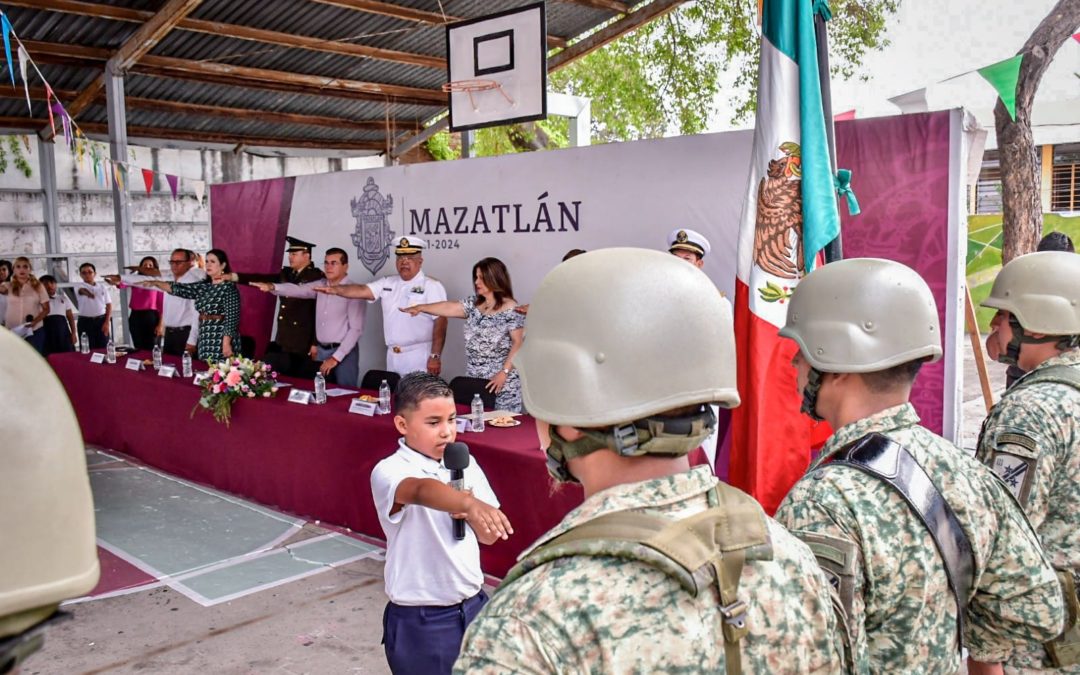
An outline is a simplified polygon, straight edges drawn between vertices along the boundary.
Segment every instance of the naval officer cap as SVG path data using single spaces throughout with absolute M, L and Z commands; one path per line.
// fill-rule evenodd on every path
M 304 241 L 295 237 L 287 236 L 286 239 L 288 244 L 286 250 L 288 252 L 304 251 L 310 254 L 315 246 L 316 245 L 309 242 Z
M 408 255 L 420 253 L 428 248 L 427 242 L 421 238 L 409 236 L 403 236 L 392 241 L 395 248 L 395 254 L 400 255 Z
M 674 230 L 669 234 L 668 239 L 669 252 L 674 252 L 678 250 L 683 250 L 692 252 L 703 258 L 711 249 L 709 242 L 702 234 L 690 229 L 679 228 Z

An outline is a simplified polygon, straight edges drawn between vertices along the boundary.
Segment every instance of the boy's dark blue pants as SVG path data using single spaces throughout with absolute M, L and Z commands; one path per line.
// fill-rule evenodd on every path
M 482 589 L 478 594 L 455 605 L 445 607 L 429 606 L 405 606 L 388 603 L 384 611 L 383 622 L 383 643 L 388 663 L 394 675 L 425 675 L 450 674 L 460 650 L 465 629 L 488 600 Z

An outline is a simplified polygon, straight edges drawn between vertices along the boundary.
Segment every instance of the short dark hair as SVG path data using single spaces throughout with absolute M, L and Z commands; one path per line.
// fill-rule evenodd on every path
M 582 249 L 575 248 L 570 250 L 563 256 L 562 261 L 564 262 L 572 258 L 586 253 L 586 251 Z
M 926 359 L 921 358 L 900 364 L 884 370 L 859 374 L 870 391 L 877 393 L 886 393 L 894 391 L 899 388 L 913 385 L 917 375 Z
M 4 260 L 0 260 L 0 267 L 6 268 L 8 272 L 9 277 L 13 275 L 13 266 L 10 260 L 2 259 Z
M 327 249 L 325 256 L 327 256 L 336 254 L 340 256 L 342 264 L 348 264 L 349 260 L 347 252 L 343 249 L 335 247 Z
M 1075 252 L 1075 248 L 1073 242 L 1069 236 L 1063 232 L 1050 232 L 1041 239 L 1037 247 L 1037 251 L 1052 251 Z
M 184 257 L 185 262 L 190 262 L 194 259 L 194 254 L 191 250 L 183 248 L 177 248 L 172 251 L 172 253 L 181 253 Z
M 45 283 L 55 283 L 57 282 L 54 276 L 50 275 L 43 275 L 38 278 L 40 282 Z
M 399 382 L 396 389 L 396 400 L 398 413 L 414 410 L 425 400 L 436 398 L 453 398 L 453 392 L 447 382 L 439 377 L 423 371 L 418 371 L 405 375 Z
M 83 269 L 88 267 L 96 273 L 96 267 L 90 262 L 83 262 L 79 267 L 79 269 L 80 273 Z

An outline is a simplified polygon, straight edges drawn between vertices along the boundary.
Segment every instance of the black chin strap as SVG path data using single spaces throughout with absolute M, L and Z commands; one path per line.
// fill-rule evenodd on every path
M 808 381 L 802 392 L 802 400 L 801 411 L 809 416 L 816 421 L 822 421 L 825 419 L 816 413 L 816 407 L 818 395 L 822 384 L 822 372 L 811 366 L 808 376 Z
M 1041 344 L 1054 343 L 1057 348 L 1064 351 L 1080 346 L 1080 335 L 1054 336 L 1045 336 L 1040 339 L 1026 334 L 1024 329 L 1015 315 L 1010 314 L 1009 322 L 1012 332 L 1012 336 L 1004 352 L 998 355 L 997 361 L 1009 365 L 1017 365 L 1022 344 Z

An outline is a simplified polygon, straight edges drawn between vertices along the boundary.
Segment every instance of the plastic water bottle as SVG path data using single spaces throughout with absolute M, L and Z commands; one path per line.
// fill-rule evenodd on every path
M 470 431 L 475 432 L 481 432 L 485 430 L 484 411 L 484 406 L 483 401 L 479 393 L 474 395 L 471 405 L 472 418 L 470 424 Z
M 116 352 L 115 343 L 110 335 L 106 348 L 106 362 L 110 364 L 116 364 Z
M 153 349 L 152 356 L 153 362 L 153 366 L 155 370 L 160 370 L 162 366 L 162 349 L 161 344 L 156 342 Z
M 387 381 L 385 379 L 381 381 L 379 390 L 377 412 L 379 414 L 389 414 L 391 411 L 391 392 Z
M 80 354 L 90 354 L 90 345 L 88 336 L 86 332 L 82 332 L 80 339 Z
M 314 382 L 314 392 L 315 403 L 319 405 L 325 404 L 327 399 L 326 390 L 326 383 L 325 378 L 321 372 L 319 372 L 315 375 Z
M 182 371 L 183 377 L 188 378 L 193 377 L 192 357 L 190 353 L 185 350 L 182 356 Z

